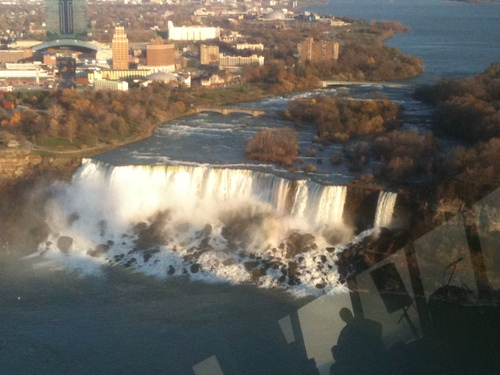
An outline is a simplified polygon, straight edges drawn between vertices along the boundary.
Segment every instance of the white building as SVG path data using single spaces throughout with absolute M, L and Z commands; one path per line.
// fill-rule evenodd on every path
M 201 85 L 204 86 L 214 86 L 221 85 L 226 83 L 226 80 L 218 75 L 217 74 L 213 74 L 209 79 L 205 80 L 201 80 Z
M 264 49 L 264 45 L 262 43 L 256 44 L 243 43 L 240 43 L 236 44 L 236 49 L 239 50 L 247 49 L 250 50 L 262 50 Z
M 180 27 L 175 27 L 172 22 L 173 21 L 168 21 L 168 38 L 171 40 L 183 41 L 184 40 L 197 41 L 213 39 L 218 39 L 220 36 L 220 29 L 213 27 L 188 27 L 184 26 Z
M 96 80 L 98 81 L 94 81 L 94 90 L 97 91 L 105 90 L 112 91 L 128 91 L 128 83 L 125 81 L 120 81 L 100 80 Z
M 38 81 L 39 77 L 40 78 L 54 77 L 54 73 L 44 69 L 38 64 L 30 64 L 32 63 L 24 64 L 16 64 L 6 63 L 6 69 L 0 69 L 0 79 L 15 79 L 34 78 Z
M 219 65 L 222 67 L 238 67 L 251 65 L 256 66 L 260 66 L 264 65 L 264 57 L 262 56 L 253 55 L 249 57 L 237 56 L 227 56 L 223 54 L 219 54 Z

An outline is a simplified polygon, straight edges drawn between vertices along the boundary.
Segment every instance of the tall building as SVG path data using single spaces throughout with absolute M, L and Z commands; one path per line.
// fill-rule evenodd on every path
M 149 67 L 173 67 L 173 70 L 175 70 L 175 48 L 174 44 L 165 44 L 162 38 L 158 37 L 150 42 L 146 47 L 146 65 Z
M 86 0 L 45 0 L 47 17 L 46 22 L 46 32 L 48 38 L 69 37 L 76 38 L 74 37 L 82 38 L 86 36 L 87 27 L 87 23 L 85 14 L 86 10 Z
M 215 45 L 206 45 L 202 44 L 200 47 L 200 63 L 203 65 L 208 65 L 212 63 L 217 63 L 219 59 L 219 46 Z
M 310 62 L 329 61 L 338 60 L 339 48 L 339 43 L 332 41 L 327 42 L 325 41 L 319 41 L 315 42 L 313 38 L 309 37 L 303 42 L 298 44 L 299 59 L 301 64 L 304 64 L 308 59 Z
M 129 69 L 129 46 L 128 39 L 123 26 L 116 26 L 112 41 L 112 66 L 114 70 L 121 69 Z

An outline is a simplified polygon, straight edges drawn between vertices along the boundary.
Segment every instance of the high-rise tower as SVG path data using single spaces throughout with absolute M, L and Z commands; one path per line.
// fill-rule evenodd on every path
M 112 66 L 114 70 L 121 69 L 129 69 L 129 48 L 128 39 L 123 26 L 116 26 L 112 41 Z
M 313 63 L 324 61 L 330 61 L 337 60 L 339 55 L 339 43 L 335 41 L 314 41 L 314 37 L 309 37 L 303 42 L 298 44 L 299 60 L 300 63 L 303 64 L 308 60 Z
M 46 6 L 47 17 L 46 22 L 46 32 L 49 39 L 63 37 L 81 38 L 85 37 L 87 29 L 87 25 L 85 13 L 86 9 L 86 0 L 46 0 Z

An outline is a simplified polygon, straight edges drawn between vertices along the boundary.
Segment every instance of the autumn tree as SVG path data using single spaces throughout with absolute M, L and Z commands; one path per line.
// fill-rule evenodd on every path
M 258 132 L 253 139 L 246 142 L 246 156 L 249 158 L 270 162 L 276 162 L 285 165 L 291 165 L 296 160 L 299 150 L 297 142 L 298 138 L 297 132 L 290 128 L 281 128 L 279 129 L 265 129 Z
M 73 114 L 69 114 L 66 119 L 66 121 L 62 124 L 61 131 L 61 135 L 65 138 L 72 144 L 75 140 L 76 135 L 78 126 L 77 125 L 77 120 L 76 120 L 74 115 Z
M 397 104 L 387 99 L 362 101 L 319 96 L 312 99 L 299 99 L 295 100 L 288 105 L 287 112 L 290 118 L 298 124 L 309 122 L 313 123 L 316 127 L 318 140 L 324 143 L 335 142 L 342 142 L 347 140 L 352 136 L 357 136 L 378 133 L 385 131 L 392 130 L 398 127 L 400 122 L 400 109 Z
M 492 64 L 484 73 L 473 77 L 468 77 L 461 80 L 445 79 L 439 81 L 433 85 L 426 85 L 418 87 L 413 94 L 415 98 L 435 105 L 432 115 L 432 129 L 438 135 L 451 136 L 472 144 L 478 142 L 500 137 L 500 108 L 498 104 L 500 100 L 500 79 L 496 74 L 496 65 Z
M 382 174 L 387 178 L 394 181 L 403 181 L 417 174 L 432 175 L 441 165 L 440 152 L 440 148 L 438 140 L 430 133 L 422 135 L 415 131 L 407 132 L 396 130 L 381 136 L 377 137 L 373 143 L 371 150 L 374 156 L 382 162 Z

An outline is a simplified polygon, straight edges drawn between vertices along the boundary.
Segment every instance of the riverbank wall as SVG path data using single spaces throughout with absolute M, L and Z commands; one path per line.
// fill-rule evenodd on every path
M 41 172 L 73 171 L 77 166 L 81 164 L 81 158 L 72 156 L 53 156 L 43 155 L 35 151 L 28 149 L 17 149 L 15 150 L 0 150 L 0 191 L 7 185 L 11 184 L 18 180 L 25 178 L 31 175 L 35 175 Z

